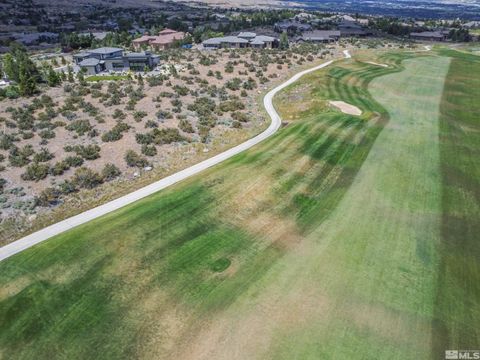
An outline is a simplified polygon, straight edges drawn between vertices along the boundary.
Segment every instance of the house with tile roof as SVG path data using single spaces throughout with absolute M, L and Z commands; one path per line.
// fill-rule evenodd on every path
M 133 46 L 137 51 L 143 48 L 150 48 L 157 51 L 165 49 L 171 46 L 175 41 L 179 41 L 184 39 L 186 35 L 184 32 L 180 32 L 170 29 L 165 29 L 160 31 L 159 35 L 155 36 L 148 35 L 144 35 L 132 41 Z

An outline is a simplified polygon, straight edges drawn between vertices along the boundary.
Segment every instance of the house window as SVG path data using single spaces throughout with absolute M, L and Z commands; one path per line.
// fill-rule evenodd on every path
M 144 60 L 140 61 L 136 60 L 138 61 L 129 61 L 129 65 L 131 70 L 138 71 L 143 71 L 146 66 L 148 66 L 148 63 L 145 61 Z
M 112 68 L 115 69 L 123 69 L 124 66 L 123 62 L 113 62 L 112 64 Z

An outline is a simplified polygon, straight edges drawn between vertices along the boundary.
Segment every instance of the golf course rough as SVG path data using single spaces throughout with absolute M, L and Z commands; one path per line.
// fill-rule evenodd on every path
M 348 59 L 306 76 L 276 96 L 275 106 L 288 125 L 262 144 L 180 184 L 40 244 L 0 263 L 0 358 L 11 359 L 171 358 L 192 359 L 348 359 L 435 359 L 444 355 L 444 350 L 479 346 L 480 294 L 479 244 L 475 237 L 479 232 L 479 127 L 480 65 L 474 56 L 443 50 L 428 54 L 392 52 L 366 59 L 389 67 L 384 67 Z M 330 107 L 327 101 L 343 101 L 361 109 L 361 116 L 350 116 Z

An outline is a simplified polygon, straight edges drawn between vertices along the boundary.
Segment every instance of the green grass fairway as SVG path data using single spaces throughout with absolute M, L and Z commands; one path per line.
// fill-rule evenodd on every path
M 342 200 L 323 227 L 310 237 L 317 243 L 310 248 L 302 266 L 309 260 L 308 276 L 302 276 L 303 270 L 299 270 L 294 276 L 300 279 L 291 291 L 299 294 L 311 288 L 323 288 L 321 293 L 329 310 L 310 314 L 318 320 L 279 331 L 278 348 L 272 354 L 271 359 L 288 359 L 297 356 L 302 359 L 313 359 L 319 354 L 338 359 L 356 358 L 427 359 L 430 353 L 430 326 L 432 318 L 438 260 L 435 247 L 439 239 L 441 218 L 441 174 L 439 170 L 438 121 L 444 78 L 448 71 L 449 59 L 442 57 L 429 57 L 404 61 L 405 71 L 375 79 L 370 86 L 371 93 L 389 112 L 391 119 L 377 139 L 355 180 Z
M 50 240 L 0 263 L 0 358 L 9 359 L 344 359 L 443 359 L 445 349 L 479 348 L 480 342 L 480 247 L 478 242 L 480 210 L 480 121 L 480 57 L 452 51 L 443 50 L 422 54 L 391 52 L 370 60 L 390 65 L 386 68 L 344 59 L 295 83 L 276 96 L 276 106 L 288 124 L 269 140 L 194 178 Z M 344 114 L 328 106 L 328 100 L 342 100 L 363 110 L 360 117 Z

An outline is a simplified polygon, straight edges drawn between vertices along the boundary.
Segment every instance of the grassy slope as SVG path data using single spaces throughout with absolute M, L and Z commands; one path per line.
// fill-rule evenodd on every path
M 374 77 L 396 71 L 347 61 L 317 73 L 280 96 L 277 105 L 287 117 L 301 114 L 270 141 L 196 178 L 42 244 L 0 264 L 0 356 L 11 358 L 91 358 L 101 353 L 103 358 L 127 358 L 212 357 L 314 357 L 371 356 L 372 349 L 378 349 L 378 356 L 394 354 L 398 358 L 411 358 L 428 353 L 431 314 L 435 311 L 432 280 L 438 258 L 429 239 L 440 233 L 438 189 L 441 179 L 433 169 L 440 162 L 430 146 L 438 148 L 434 137 L 425 137 L 429 131 L 435 132 L 435 104 L 439 98 L 441 77 L 429 78 L 428 73 L 445 74 L 449 62 L 443 58 L 410 61 L 407 72 L 376 80 L 371 88 L 382 101 L 396 100 L 420 78 L 423 92 L 406 102 L 411 122 L 392 122 L 379 138 L 360 173 L 356 176 L 386 121 L 386 112 L 365 90 Z M 365 112 L 361 119 L 337 113 L 324 105 L 327 99 L 345 100 L 362 108 Z M 429 190 L 424 197 L 408 185 L 411 180 Z M 394 54 L 376 60 L 398 65 L 401 57 Z M 402 85 L 389 92 L 395 78 Z M 302 94 L 316 94 L 314 101 Z M 412 130 L 421 121 L 420 132 Z

